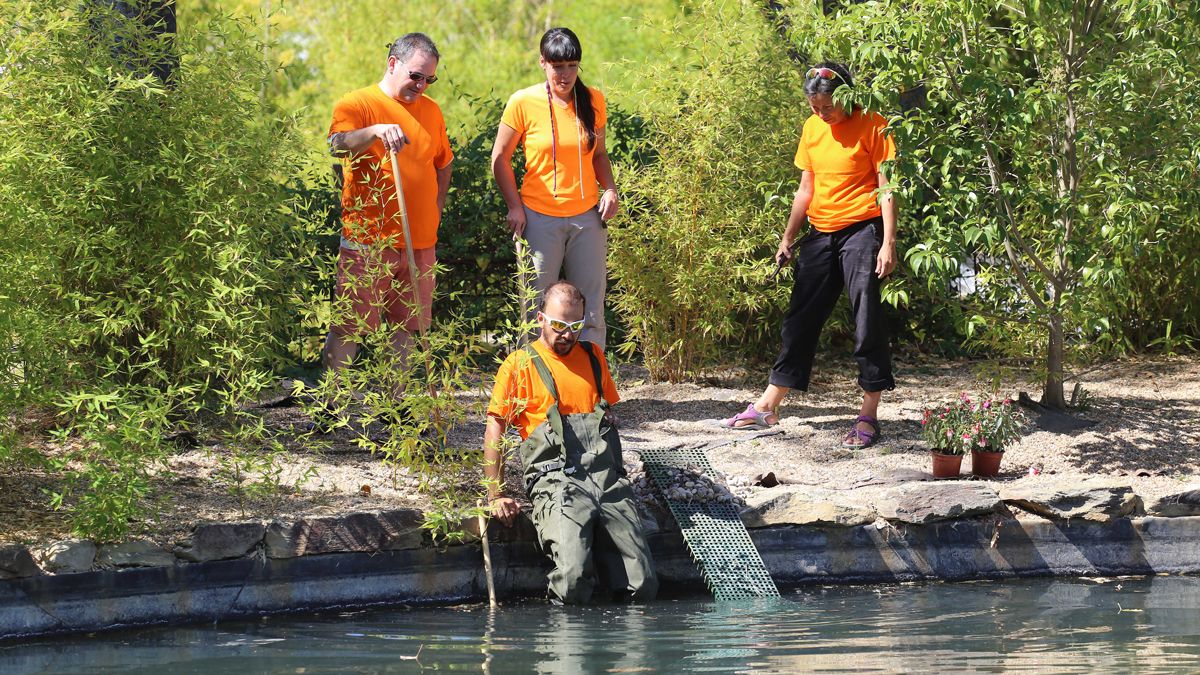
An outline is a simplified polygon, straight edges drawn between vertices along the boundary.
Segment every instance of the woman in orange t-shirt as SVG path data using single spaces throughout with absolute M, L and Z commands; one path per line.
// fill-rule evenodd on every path
M 804 87 L 813 115 L 805 122 L 794 162 L 803 174 L 776 257 L 779 266 L 794 258 L 794 285 L 782 328 L 782 346 L 762 397 L 723 424 L 734 429 L 759 429 L 778 424 L 778 407 L 790 389 L 807 390 L 820 332 L 844 287 L 848 295 L 856 328 L 855 357 L 859 365 L 858 383 L 865 393 L 859 415 L 843 441 L 843 446 L 859 448 L 871 445 L 879 438 L 878 406 L 883 391 L 895 388 L 880 295 L 880 282 L 895 269 L 896 205 L 881 167 L 884 162 L 895 158 L 895 146 L 886 131 L 886 120 L 857 106 L 847 110 L 832 99 L 836 88 L 853 86 L 850 73 L 844 65 L 825 62 L 807 71 Z M 797 243 L 796 238 L 806 218 L 812 227 Z
M 492 153 L 492 172 L 508 207 L 507 220 L 515 239 L 525 238 L 533 255 L 539 293 L 562 277 L 580 289 L 586 299 L 585 327 L 581 338 L 605 348 L 604 296 L 607 278 L 606 269 L 607 235 L 605 222 L 617 213 L 619 201 L 604 139 L 606 109 L 604 97 L 598 89 L 586 87 L 578 76 L 582 49 L 577 36 L 567 28 L 551 28 L 541 37 L 539 62 L 545 74 L 545 81 L 513 93 L 505 107 Z M 519 192 L 511 160 L 518 143 L 524 143 L 525 173 Z

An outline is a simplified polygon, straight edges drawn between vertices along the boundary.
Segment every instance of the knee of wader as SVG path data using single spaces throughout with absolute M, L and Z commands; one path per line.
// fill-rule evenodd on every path
M 634 600 L 643 601 L 648 601 L 652 600 L 656 597 L 659 587 L 659 582 L 655 571 L 652 566 L 648 566 L 643 571 L 643 580 L 636 588 L 632 590 L 631 596 Z
M 583 574 L 580 570 L 575 573 L 564 573 L 557 584 L 551 584 L 552 595 L 565 604 L 583 604 L 588 602 L 592 597 L 595 585 L 595 581 L 588 575 Z

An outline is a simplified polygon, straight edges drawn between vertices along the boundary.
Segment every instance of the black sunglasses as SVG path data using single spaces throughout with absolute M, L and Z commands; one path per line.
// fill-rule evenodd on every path
M 425 75 L 421 73 L 410 70 L 408 74 L 410 79 L 415 82 L 419 82 L 423 79 L 427 85 L 432 85 L 439 79 L 434 75 Z

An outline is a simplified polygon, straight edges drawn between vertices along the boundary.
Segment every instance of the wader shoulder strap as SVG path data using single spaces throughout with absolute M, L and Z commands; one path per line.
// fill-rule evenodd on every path
M 557 406 L 559 399 L 554 379 L 552 374 L 541 357 L 532 346 L 526 346 L 525 348 L 541 380 L 555 402 L 547 412 L 547 421 L 550 425 L 551 430 L 556 434 L 558 439 L 563 439 L 563 426 L 562 419 Z
M 545 387 L 549 392 L 556 403 L 559 399 L 554 379 L 551 373 L 541 357 L 534 348 L 526 345 L 525 349 L 527 353 Z
M 589 359 L 592 369 L 598 397 L 602 400 L 606 400 L 605 396 L 600 362 L 594 352 L 594 347 L 592 343 L 580 340 L 578 344 L 583 348 Z

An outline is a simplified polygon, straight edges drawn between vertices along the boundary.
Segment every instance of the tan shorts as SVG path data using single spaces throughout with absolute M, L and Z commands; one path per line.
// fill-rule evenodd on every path
M 406 251 L 389 247 L 354 250 L 342 247 L 339 251 L 335 301 L 335 313 L 332 330 L 339 335 L 356 335 L 377 329 L 384 318 L 390 326 L 406 328 L 411 333 L 430 327 L 432 297 L 435 284 L 434 266 L 436 262 L 435 247 L 413 250 L 418 271 L 417 296 L 413 296 Z M 348 298 L 350 313 L 346 313 L 343 298 Z

